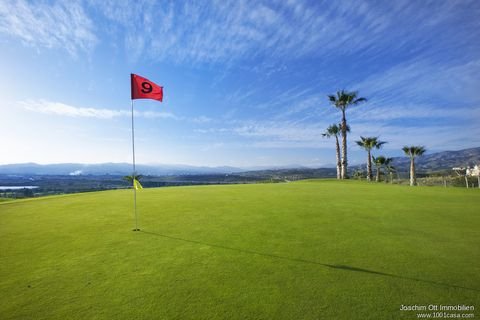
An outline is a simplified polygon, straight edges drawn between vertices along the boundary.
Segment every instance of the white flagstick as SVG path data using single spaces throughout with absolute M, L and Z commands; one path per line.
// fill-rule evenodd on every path
M 132 138 L 132 148 L 133 154 L 132 152 L 133 158 L 132 156 L 133 162 L 132 185 L 134 194 L 134 204 L 135 224 L 135 229 L 132 230 L 134 231 L 141 231 L 138 227 L 138 220 L 136 204 L 136 195 L 135 180 L 136 176 L 135 157 L 135 153 L 134 132 L 134 117 L 133 102 L 133 98 L 131 101 L 131 110 Z

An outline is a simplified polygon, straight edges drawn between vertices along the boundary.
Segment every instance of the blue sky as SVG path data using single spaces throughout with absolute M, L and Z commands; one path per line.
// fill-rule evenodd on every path
M 389 143 L 378 154 L 398 156 L 403 145 L 425 145 L 429 151 L 454 150 L 480 146 L 480 1 L 306 1 L 296 0 L 274 1 L 100 1 L 0 1 L 0 86 L 0 131 L 3 146 L 0 163 L 127 162 L 131 161 L 130 126 L 130 73 L 136 73 L 164 86 L 164 103 L 142 100 L 135 101 L 137 162 L 142 163 L 249 166 L 279 166 L 295 164 L 310 166 L 328 166 L 335 162 L 334 142 L 321 136 L 327 126 L 340 120 L 340 112 L 328 104 L 327 95 L 341 89 L 356 90 L 369 99 L 368 103 L 349 109 L 346 114 L 352 130 L 349 139 L 350 163 L 362 163 L 366 154 L 352 143 L 360 136 L 378 136 Z

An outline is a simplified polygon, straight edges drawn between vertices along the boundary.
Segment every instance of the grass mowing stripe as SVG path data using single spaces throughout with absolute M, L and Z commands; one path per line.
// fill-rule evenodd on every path
M 288 257 L 253 251 L 245 249 L 235 248 L 188 239 L 185 239 L 177 237 L 145 231 L 139 231 L 142 233 L 179 241 L 196 244 L 197 245 L 206 246 L 226 250 L 230 250 L 251 255 L 256 255 L 276 259 L 315 265 L 347 271 L 360 272 L 377 275 L 402 279 L 416 281 L 434 285 L 475 291 L 480 292 L 480 289 L 466 287 L 441 283 L 433 281 L 402 276 L 382 272 L 349 266 L 328 264 L 319 262 L 296 258 Z

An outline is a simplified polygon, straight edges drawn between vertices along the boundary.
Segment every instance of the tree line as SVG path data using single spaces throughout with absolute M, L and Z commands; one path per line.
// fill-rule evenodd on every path
M 350 131 L 350 127 L 347 123 L 346 112 L 348 108 L 362 103 L 367 102 L 367 98 L 358 96 L 358 92 L 342 90 L 335 93 L 337 94 L 328 95 L 330 104 L 341 111 L 341 119 L 340 123 L 330 125 L 322 135 L 327 138 L 334 137 L 336 148 L 336 159 L 337 179 L 348 179 L 347 135 Z M 378 137 L 366 137 L 360 136 L 360 140 L 354 142 L 367 152 L 367 181 L 373 181 L 372 160 L 376 167 L 376 174 L 375 181 L 379 182 L 381 169 L 384 168 L 390 177 L 390 181 L 393 181 L 393 175 L 395 168 L 392 164 L 393 159 L 382 156 L 375 157 L 370 154 L 373 149 L 379 149 L 388 142 L 380 141 Z M 424 154 L 426 150 L 424 146 L 415 146 L 404 146 L 402 149 L 405 155 L 410 158 L 410 186 L 416 186 L 415 158 Z M 340 144 L 339 137 L 341 137 L 341 146 Z

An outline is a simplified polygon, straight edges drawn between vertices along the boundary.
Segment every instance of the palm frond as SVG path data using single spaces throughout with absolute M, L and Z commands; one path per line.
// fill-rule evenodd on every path
M 376 166 L 381 166 L 385 164 L 386 158 L 384 156 L 380 156 L 376 157 L 372 156 L 373 162 L 374 162 Z
M 402 149 L 405 154 L 410 157 L 413 158 L 417 156 L 421 156 L 426 152 L 426 148 L 423 146 L 404 146 Z
M 325 133 L 322 134 L 322 136 L 327 137 L 335 136 L 339 134 L 341 130 L 340 131 L 340 127 L 336 124 L 332 124 L 326 129 Z
M 406 155 L 410 156 L 411 154 L 411 152 L 410 147 L 406 146 L 405 145 L 402 149 L 402 150 Z
M 352 104 L 358 104 L 362 102 L 366 102 L 368 101 L 367 98 L 362 97 L 357 99 L 356 99 L 352 101 Z
M 389 142 L 383 141 L 378 141 L 377 138 L 378 140 L 378 136 L 375 140 L 375 148 L 378 149 L 380 148 L 385 144 Z
M 416 146 L 415 153 L 417 156 L 421 156 L 422 155 L 426 152 L 426 148 L 423 146 Z

